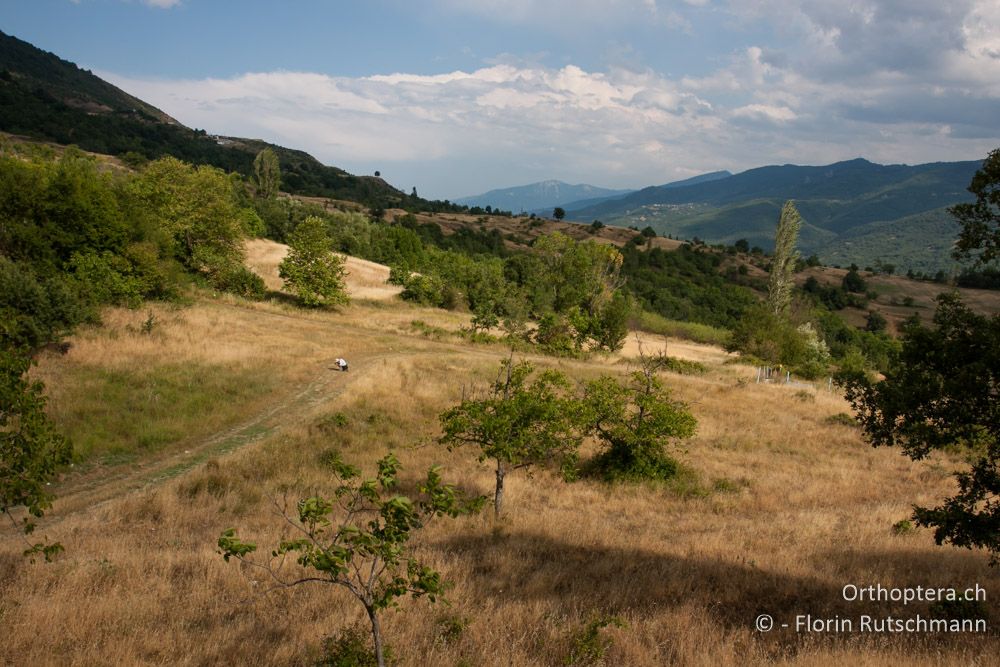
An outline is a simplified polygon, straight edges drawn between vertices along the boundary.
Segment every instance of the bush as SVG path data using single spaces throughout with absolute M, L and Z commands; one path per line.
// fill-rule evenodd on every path
M 266 295 L 266 285 L 261 277 L 244 266 L 236 266 L 227 268 L 214 274 L 210 281 L 215 288 L 220 290 L 253 300 L 262 300 Z
M 609 481 L 668 480 L 677 474 L 678 464 L 665 450 L 672 440 L 693 437 L 698 423 L 685 404 L 671 399 L 657 373 L 664 367 L 664 355 L 652 356 L 642 355 L 640 369 L 632 372 L 627 383 L 622 383 L 611 377 L 606 376 L 586 383 L 582 403 L 582 422 L 601 442 L 603 449 L 587 466 L 587 472 Z
M 322 645 L 323 653 L 321 658 L 315 663 L 317 667 L 378 667 L 375 652 L 369 645 L 366 631 L 356 627 L 349 627 L 336 634 L 324 639 Z M 392 663 L 392 651 L 386 646 L 386 663 Z
M 774 314 L 762 305 L 749 310 L 735 327 L 726 349 L 755 357 L 770 364 L 796 366 L 811 359 L 810 340 L 786 319 Z
M 534 334 L 534 342 L 548 353 L 563 356 L 574 356 L 580 353 L 580 349 L 577 343 L 576 331 L 566 319 L 554 313 L 550 313 L 542 317 Z

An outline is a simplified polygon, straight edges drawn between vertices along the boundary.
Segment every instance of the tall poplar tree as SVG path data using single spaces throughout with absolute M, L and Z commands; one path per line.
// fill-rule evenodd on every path
M 769 281 L 767 303 L 770 311 L 776 315 L 786 315 L 790 305 L 793 282 L 792 277 L 798 254 L 795 248 L 801 224 L 801 217 L 793 202 L 789 200 L 783 206 L 776 233 L 775 247 Z
M 263 199 L 271 199 L 276 195 L 280 186 L 280 170 L 279 159 L 272 149 L 264 148 L 256 156 L 253 164 L 254 172 L 254 178 L 258 196 Z

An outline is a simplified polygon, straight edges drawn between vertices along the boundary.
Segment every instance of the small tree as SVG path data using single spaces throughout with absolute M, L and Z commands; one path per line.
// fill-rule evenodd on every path
M 502 362 L 497 378 L 485 396 L 463 399 L 460 404 L 441 414 L 440 418 L 444 432 L 439 441 L 450 449 L 468 444 L 480 447 L 480 461 L 491 460 L 495 465 L 494 515 L 498 518 L 503 510 L 505 476 L 513 471 L 551 463 L 557 463 L 566 479 L 575 476 L 580 438 L 575 429 L 575 402 L 567 396 L 568 382 L 562 374 L 551 370 L 542 373 L 528 384 L 534 369 L 529 362 L 514 363 L 510 358 Z
M 377 664 L 384 667 L 385 661 L 379 614 L 385 609 L 397 606 L 400 598 L 426 596 L 432 603 L 443 593 L 444 583 L 437 572 L 410 555 L 408 543 L 413 533 L 422 528 L 434 517 L 448 516 L 452 518 L 480 510 L 483 498 L 466 499 L 453 486 L 442 483 L 439 467 L 431 467 L 419 489 L 419 498 L 412 498 L 394 493 L 400 464 L 392 453 L 377 461 L 378 473 L 375 479 L 360 479 L 358 469 L 343 462 L 334 452 L 326 460 L 339 482 L 331 499 L 315 496 L 298 501 L 296 517 L 289 517 L 285 508 L 279 506 L 283 518 L 293 525 L 297 536 L 281 540 L 267 563 L 255 563 L 247 557 L 258 548 L 255 544 L 242 541 L 231 527 L 221 534 L 218 545 L 225 561 L 234 558 L 266 573 L 279 589 L 310 583 L 323 583 L 344 588 L 363 605 L 370 623 Z M 286 567 L 286 554 L 295 554 L 298 568 Z
M 560 207 L 555 207 L 553 210 L 553 217 L 557 220 L 562 220 L 565 218 L 566 212 L 564 208 Z
M 795 249 L 802 218 L 792 201 L 787 201 L 783 206 L 776 233 L 775 246 L 768 286 L 768 305 L 773 314 L 785 316 L 790 306 L 794 270 L 799 255 Z
M 345 274 L 344 259 L 333 251 L 333 243 L 328 234 L 323 220 L 315 216 L 309 216 L 299 224 L 289 237 L 289 252 L 279 266 L 279 276 L 284 279 L 285 286 L 296 294 L 304 305 L 314 307 L 324 305 L 338 305 L 347 303 L 348 299 L 343 278 Z
M 40 518 L 51 505 L 51 497 L 46 490 L 46 484 L 58 468 L 70 461 L 72 452 L 70 443 L 56 431 L 44 412 L 45 401 L 41 383 L 29 381 L 27 374 L 31 362 L 28 354 L 0 347 L 0 511 L 27 535 L 33 532 L 35 524 L 31 517 Z M 48 561 L 63 548 L 58 544 L 29 543 L 29 548 L 25 553 L 42 553 Z M 26 507 L 28 514 L 19 524 L 11 512 L 18 506 Z
M 264 148 L 256 156 L 253 163 L 254 173 L 254 183 L 256 187 L 258 197 L 262 199 L 270 199 L 277 195 L 280 185 L 280 166 L 278 157 L 271 148 Z
M 873 333 L 877 333 L 885 331 L 887 327 L 887 320 L 882 314 L 874 310 L 870 310 L 867 316 L 865 330 Z
M 672 440 L 693 437 L 698 423 L 685 404 L 671 399 L 669 393 L 658 376 L 659 371 L 670 362 L 665 353 L 648 356 L 640 350 L 640 367 L 631 373 L 627 383 L 623 383 L 612 377 L 605 376 L 586 384 L 583 401 L 585 423 L 605 448 L 593 461 L 595 471 L 608 480 L 668 479 L 676 473 L 676 463 L 665 450 Z
M 848 272 L 842 279 L 842 287 L 844 291 L 854 293 L 864 293 L 867 289 L 867 282 L 862 278 L 856 265 L 852 264 Z

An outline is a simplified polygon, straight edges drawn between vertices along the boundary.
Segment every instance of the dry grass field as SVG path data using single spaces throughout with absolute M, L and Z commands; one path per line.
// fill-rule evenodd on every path
M 687 402 L 699 421 L 698 434 L 676 451 L 686 471 L 673 485 L 608 485 L 587 479 L 566 485 L 547 472 L 510 477 L 504 519 L 494 526 L 491 513 L 433 524 L 417 538 L 417 551 L 450 581 L 449 604 L 408 601 L 384 616 L 383 629 L 399 665 L 1000 665 L 1000 580 L 984 554 L 935 545 L 927 530 L 897 534 L 891 529 L 916 503 L 934 503 L 953 489 L 949 471 L 960 462 L 940 457 L 914 464 L 897 451 L 874 450 L 837 417 L 849 409 L 841 398 L 824 390 L 752 384 L 753 371 L 716 348 L 668 340 L 667 353 L 706 365 L 702 375 L 664 375 L 675 396 Z M 439 462 L 447 478 L 476 493 L 491 492 L 493 472 L 470 451 L 448 452 L 435 444 L 439 413 L 459 400 L 465 387 L 488 381 L 506 350 L 420 334 L 412 321 L 455 331 L 464 316 L 385 301 L 360 301 L 337 312 L 305 312 L 277 301 L 260 304 L 204 297 L 185 309 L 153 307 L 154 324 L 146 334 L 147 312 L 109 311 L 102 326 L 79 332 L 68 355 L 43 357 L 36 373 L 49 385 L 51 414 L 78 439 L 100 426 L 115 443 L 92 443 L 90 455 L 53 486 L 58 498 L 39 531 L 67 548 L 52 564 L 31 563 L 21 556 L 22 544 L 8 525 L 0 529 L 0 663 L 11 665 L 308 665 L 320 658 L 322 639 L 363 622 L 363 610 L 344 592 L 319 585 L 261 594 L 268 582 L 216 553 L 219 532 L 233 526 L 267 552 L 289 528 L 275 514 L 272 499 L 300 497 L 332 487 L 317 460 L 331 446 L 367 470 L 390 448 L 403 461 L 407 480 Z M 846 585 L 984 587 L 992 619 L 986 634 L 795 633 L 795 617 L 928 616 L 929 604 L 847 602 L 840 591 Z M 577 379 L 624 371 L 638 344 L 632 339 L 622 354 L 577 362 L 529 356 L 539 366 L 559 367 Z M 588 623 L 614 617 L 617 621 L 596 633 L 604 657 L 581 658 Z M 183 383 L 211 400 L 153 409 Z M 82 400 L 118 384 L 132 389 L 132 404 Z M 756 632 L 755 619 L 764 612 L 793 628 Z M 337 355 L 352 361 L 349 374 L 329 368 Z M 140 432 L 155 427 L 167 434 L 145 445 Z

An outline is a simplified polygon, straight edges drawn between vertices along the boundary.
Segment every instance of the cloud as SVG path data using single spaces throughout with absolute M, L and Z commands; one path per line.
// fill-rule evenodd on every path
M 313 72 L 260 72 L 224 79 L 169 81 L 105 77 L 185 123 L 214 133 L 261 138 L 310 152 L 322 160 L 363 174 L 379 168 L 390 180 L 434 197 L 454 197 L 501 186 L 551 178 L 613 186 L 644 186 L 717 169 L 740 170 L 771 163 L 821 164 L 860 156 L 891 163 L 979 158 L 1000 143 L 1000 7 L 990 0 L 959 0 L 943 6 L 938 0 L 856 0 L 851 3 L 781 0 L 733 0 L 701 9 L 726 13 L 745 27 L 742 47 L 718 59 L 716 68 L 700 76 L 669 76 L 634 63 L 598 71 L 571 64 L 553 68 L 515 57 L 496 56 L 487 67 L 424 74 L 403 71 L 362 77 L 331 76 Z M 440 4 L 504 21 L 527 21 L 579 7 L 567 0 L 482 0 L 478 2 L 435 0 Z M 664 12 L 667 4 L 638 0 L 582 1 L 635 16 Z
M 147 5 L 153 7 L 164 9 L 168 9 L 177 6 L 181 4 L 181 0 L 141 0 Z

